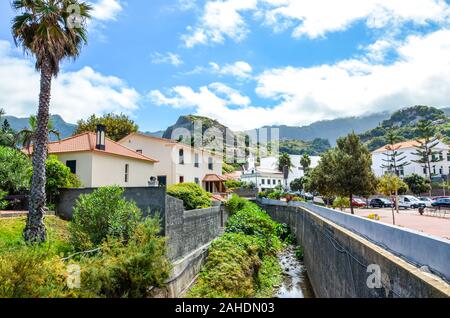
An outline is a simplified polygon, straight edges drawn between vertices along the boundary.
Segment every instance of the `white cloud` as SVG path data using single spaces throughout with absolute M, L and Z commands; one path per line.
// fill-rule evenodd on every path
M 219 64 L 212 62 L 210 64 L 210 68 L 211 66 L 213 72 L 222 75 L 228 75 L 243 79 L 251 77 L 251 74 L 253 70 L 251 66 L 251 65 L 246 62 L 242 61 L 238 61 L 232 64 L 227 64 L 223 66 L 220 66 Z
M 93 3 L 93 8 L 92 17 L 97 20 L 101 21 L 116 20 L 117 15 L 121 12 L 123 8 L 119 0 L 97 0 L 97 1 Z
M 365 22 L 368 28 L 377 29 L 385 27 L 395 28 L 409 22 L 421 25 L 431 22 L 446 24 L 450 23 L 450 6 L 443 0 L 354 0 L 317 0 L 313 1 L 307 0 L 231 0 L 221 1 L 213 0 L 206 3 L 201 17 L 195 27 L 188 27 L 188 33 L 181 38 L 187 47 L 193 47 L 200 44 L 217 43 L 223 43 L 227 37 L 236 41 L 242 40 L 250 30 L 244 13 L 253 13 L 253 17 L 262 20 L 263 24 L 272 27 L 274 31 L 278 32 L 291 28 L 293 37 L 301 37 L 316 38 L 325 36 L 328 32 L 344 31 L 359 20 Z
M 122 112 L 130 114 L 137 109 L 140 95 L 135 89 L 128 87 L 120 78 L 101 74 L 89 67 L 85 67 L 75 72 L 62 72 L 52 83 L 52 93 L 50 111 L 55 114 L 60 114 L 66 121 L 75 122 L 92 114 L 101 114 L 107 112 Z M 25 116 L 37 113 L 40 75 L 35 71 L 33 63 L 29 60 L 16 56 L 9 42 L 0 40 L 0 106 L 6 110 L 8 115 Z
M 256 77 L 257 84 L 256 93 L 261 97 L 279 102 L 275 107 L 258 107 L 248 103 L 238 108 L 231 107 L 230 99 L 220 96 L 220 92 L 209 87 L 203 87 L 197 92 L 189 87 L 179 87 L 170 91 L 169 97 L 158 91 L 152 93 L 157 99 L 159 105 L 195 107 L 198 114 L 212 117 L 235 129 L 248 129 L 272 124 L 303 125 L 319 120 L 339 117 L 361 115 L 382 111 L 391 111 L 404 107 L 422 104 L 439 107 L 450 106 L 450 29 L 444 29 L 422 36 L 410 36 L 402 42 L 397 43 L 391 48 L 398 56 L 398 60 L 390 64 L 379 63 L 366 56 L 341 61 L 334 64 L 327 64 L 306 68 L 287 67 L 268 70 Z M 384 45 L 377 44 L 372 47 L 384 47 Z
M 156 52 L 151 55 L 152 63 L 155 64 L 170 64 L 174 66 L 179 66 L 183 64 L 181 57 L 177 54 L 170 52 L 164 54 Z

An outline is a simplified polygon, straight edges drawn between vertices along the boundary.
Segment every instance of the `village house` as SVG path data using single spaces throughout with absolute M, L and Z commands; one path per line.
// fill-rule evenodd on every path
M 124 187 L 143 187 L 148 186 L 151 178 L 155 176 L 155 165 L 159 161 L 151 157 L 137 153 L 105 137 L 105 133 L 104 128 L 99 128 L 96 133 L 88 132 L 55 142 L 48 143 L 48 151 L 49 155 L 54 155 L 72 171 L 80 180 L 83 187 L 92 188 L 112 185 L 116 185 Z
M 407 162 L 409 164 L 399 169 L 399 174 L 401 178 L 416 174 L 428 178 L 428 170 L 422 164 L 415 162 L 420 158 L 414 154 L 420 144 L 416 141 L 413 140 L 404 142 L 391 146 L 386 145 L 378 149 L 372 153 L 372 158 L 373 164 L 372 168 L 376 176 L 380 177 L 384 175 L 388 172 L 386 160 L 389 158 L 385 155 L 389 153 L 388 147 L 389 147 L 395 150 L 400 154 L 399 157 L 406 157 L 402 162 Z M 450 174 L 450 155 L 449 146 L 440 140 L 438 144 L 433 150 L 438 153 L 434 158 L 439 161 L 431 164 L 431 172 L 437 180 L 447 179 Z
M 188 182 L 197 184 L 201 186 L 207 191 L 211 193 L 226 193 L 224 183 L 226 179 L 222 175 L 223 156 L 222 153 L 214 153 L 205 149 L 195 148 L 173 140 L 156 137 L 140 133 L 133 133 L 119 141 L 120 144 L 130 149 L 139 154 L 156 158 L 159 162 L 155 164 L 155 172 L 159 185 L 170 185 Z

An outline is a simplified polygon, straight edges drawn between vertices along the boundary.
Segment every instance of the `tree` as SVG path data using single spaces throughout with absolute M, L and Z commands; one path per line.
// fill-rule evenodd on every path
M 413 194 L 418 195 L 425 193 L 431 190 L 431 185 L 428 179 L 425 178 L 417 174 L 413 174 L 409 176 L 404 178 L 404 182 L 408 185 L 408 187 Z
M 311 192 L 316 192 L 320 194 L 323 198 L 326 205 L 329 206 L 331 199 L 336 195 L 334 170 L 335 168 L 335 149 L 330 149 L 324 153 L 317 167 L 311 170 L 309 177 L 304 185 L 306 191 Z
M 91 6 L 78 0 L 41 0 L 37 1 L 23 0 L 14 0 L 12 6 L 19 14 L 13 19 L 12 32 L 15 43 L 23 48 L 26 53 L 34 56 L 36 61 L 35 66 L 37 71 L 40 71 L 40 91 L 36 131 L 34 140 L 33 163 L 33 173 L 30 192 L 29 212 L 24 233 L 25 240 L 33 243 L 46 241 L 46 229 L 43 221 L 45 210 L 46 197 L 45 193 L 47 148 L 48 140 L 48 125 L 52 77 L 58 75 L 60 62 L 67 58 L 75 58 L 79 56 L 82 46 L 87 42 L 86 21 L 90 16 Z
M 77 188 L 81 186 L 81 183 L 76 175 L 73 174 L 69 168 L 60 161 L 58 159 L 56 156 L 50 156 L 46 163 L 46 170 L 47 174 L 46 187 L 47 201 L 54 204 L 59 195 L 59 189 L 66 188 Z
M 24 129 L 17 133 L 15 137 L 17 143 L 27 150 L 30 155 L 32 149 L 36 135 L 37 129 L 37 120 L 36 116 L 32 115 L 29 119 L 29 128 Z M 54 127 L 53 121 L 49 118 L 47 127 L 48 133 L 56 136 L 60 140 L 60 134 Z
M 123 114 L 118 115 L 116 114 L 110 113 L 98 118 L 95 114 L 90 117 L 86 120 L 82 120 L 78 121 L 76 130 L 74 134 L 80 134 L 86 132 L 95 132 L 99 124 L 106 126 L 106 136 L 114 141 L 118 141 L 122 139 L 130 134 L 138 131 L 138 127 L 135 122 Z
M 395 208 L 398 214 L 399 213 L 398 196 L 399 191 L 403 188 L 407 188 L 407 186 L 399 177 L 394 174 L 387 174 L 379 179 L 378 184 L 378 192 L 386 196 L 392 197 L 393 195 L 395 198 Z M 395 218 L 394 207 L 392 207 L 392 211 L 393 223 L 395 226 Z
M 0 128 L 0 146 L 13 147 L 15 146 L 14 133 L 7 119 L 5 119 L 2 124 Z M 5 113 L 3 109 L 0 108 L 0 122 Z
M 279 156 L 277 164 L 278 168 L 279 171 L 282 172 L 284 171 L 284 167 L 286 167 L 287 166 L 290 170 L 293 166 L 290 155 L 286 153 L 283 153 Z
M 410 165 L 410 163 L 406 161 L 407 156 L 405 156 L 403 152 L 399 152 L 400 146 L 396 145 L 402 138 L 396 133 L 394 129 L 390 128 L 386 135 L 386 141 L 388 144 L 386 147 L 386 151 L 384 154 L 387 158 L 382 160 L 385 162 L 380 168 L 387 169 L 388 173 L 393 173 L 398 176 L 400 176 L 400 171 L 406 166 Z
M 15 149 L 7 147 L 0 146 L 0 190 L 6 191 L 9 194 L 19 194 L 20 192 L 28 189 L 30 184 L 29 182 L 30 180 L 28 172 L 31 168 L 31 164 L 30 160 L 26 155 L 19 151 Z
M 292 191 L 302 191 L 304 187 L 304 182 L 302 178 L 301 178 L 293 180 L 290 184 L 290 187 Z
M 434 135 L 434 127 L 432 121 L 427 121 L 422 120 L 418 124 L 417 128 L 419 137 L 420 138 L 416 140 L 418 144 L 416 147 L 416 152 L 412 154 L 419 159 L 412 162 L 418 163 L 423 166 L 424 170 L 428 176 L 431 184 L 433 175 L 431 167 L 432 163 L 436 163 L 441 161 L 439 158 L 439 152 L 435 151 L 435 147 L 439 144 L 439 140 Z
M 300 165 L 302 166 L 305 176 L 308 175 L 310 166 L 311 166 L 311 159 L 309 155 L 308 154 L 304 154 L 301 159 L 300 161 Z

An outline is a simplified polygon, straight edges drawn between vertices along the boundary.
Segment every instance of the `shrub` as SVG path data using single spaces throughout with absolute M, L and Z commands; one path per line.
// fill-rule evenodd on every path
M 0 298 L 57 298 L 74 296 L 72 292 L 66 288 L 66 276 L 65 278 L 66 267 L 59 257 L 42 248 L 26 246 L 21 248 L 6 252 L 0 253 Z
M 338 209 L 343 210 L 345 208 L 350 208 L 350 199 L 348 198 L 339 197 L 335 199 L 333 203 L 333 208 L 340 208 Z
M 377 214 L 371 214 L 367 217 L 372 220 L 379 221 L 381 220 L 381 217 Z
M 59 195 L 59 189 L 64 188 L 77 188 L 81 186 L 81 182 L 76 175 L 71 173 L 70 169 L 68 167 L 58 160 L 56 156 L 50 156 L 46 163 L 46 170 L 47 178 L 46 185 L 47 201 L 50 203 L 55 203 Z
M 224 162 L 223 161 L 222 168 L 222 174 L 232 173 L 236 171 L 236 170 L 233 166 L 228 164 Z
M 283 197 L 284 193 L 283 191 L 278 191 L 279 190 L 269 193 L 267 197 L 272 200 L 279 200 Z
M 259 256 L 262 253 L 261 248 L 261 244 L 256 237 L 241 234 L 229 233 L 218 239 L 213 242 L 210 247 L 208 259 L 200 274 L 198 279 L 193 287 L 189 292 L 188 297 L 199 298 L 248 298 L 253 297 L 256 292 L 257 287 L 254 278 L 257 274 L 258 270 L 261 265 L 261 260 Z
M 249 201 L 246 199 L 242 198 L 235 194 L 233 194 L 231 198 L 231 199 L 228 200 L 225 205 L 230 215 L 232 215 L 243 209 L 243 208 L 249 204 Z
M 242 187 L 243 183 L 239 181 L 233 180 L 226 180 L 225 183 L 226 188 L 231 190 L 236 189 L 238 189 Z
M 261 266 L 258 272 L 257 280 L 258 288 L 256 295 L 257 298 L 269 298 L 273 297 L 274 290 L 274 286 L 281 285 L 283 279 L 282 274 L 282 269 L 276 256 L 267 255 L 263 257 Z
M 14 149 L 0 146 L 0 189 L 7 192 L 9 194 L 13 194 L 18 193 L 29 188 L 30 180 L 28 172 L 31 166 L 31 162 L 27 156 L 19 151 Z
M 241 233 L 247 235 L 254 236 L 262 240 L 264 244 L 264 252 L 270 252 L 272 253 L 281 248 L 281 243 L 277 235 L 277 223 L 273 221 L 267 213 L 262 210 L 255 204 L 249 203 L 245 208 L 239 211 L 228 219 L 226 231 L 228 233 Z
M 298 260 L 303 261 L 304 259 L 304 252 L 303 247 L 299 246 L 297 246 L 295 250 L 295 255 Z
M 165 239 L 158 236 L 160 232 L 159 220 L 155 218 L 149 218 L 137 226 L 127 243 L 118 239 L 110 238 L 101 245 L 101 251 L 98 255 L 91 257 L 83 257 L 80 261 L 80 266 L 82 270 L 81 277 L 82 288 L 78 293 L 84 297 L 100 297 L 117 298 L 121 297 L 140 298 L 148 296 L 149 287 L 162 287 L 165 281 L 169 276 L 171 267 L 170 262 L 166 256 Z
M 5 209 L 8 205 L 8 202 L 7 202 L 3 200 L 4 198 L 7 194 L 7 193 L 0 190 L 0 210 L 1 210 Z
M 186 210 L 190 210 L 206 208 L 211 207 L 212 204 L 211 199 L 211 195 L 198 185 L 194 183 L 182 183 L 167 187 L 167 194 L 183 201 Z
M 126 201 L 123 197 L 123 189 L 116 186 L 112 186 L 98 189 L 91 194 L 87 195 L 81 195 L 77 201 L 74 210 L 73 220 L 70 225 L 71 239 L 76 250 L 85 250 L 97 246 L 106 240 L 108 236 L 119 239 L 128 239 L 135 229 L 142 217 L 142 213 L 134 202 Z

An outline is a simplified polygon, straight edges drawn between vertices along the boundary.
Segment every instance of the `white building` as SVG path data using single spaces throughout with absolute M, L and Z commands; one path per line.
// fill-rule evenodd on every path
M 419 158 L 413 154 L 417 152 L 415 147 L 420 144 L 416 141 L 406 141 L 408 142 L 399 143 L 392 146 L 392 149 L 397 149 L 398 153 L 403 153 L 400 157 L 406 157 L 403 162 L 407 162 L 411 163 L 400 170 L 400 176 L 403 177 L 409 176 L 415 174 L 428 178 L 428 169 L 425 169 L 423 165 L 413 162 L 419 159 Z M 439 144 L 433 149 L 439 153 L 436 157 L 440 162 L 432 163 L 431 169 L 432 174 L 438 178 L 441 177 L 447 177 L 450 173 L 450 155 L 449 146 L 439 140 Z M 374 172 L 377 177 L 383 176 L 388 172 L 387 168 L 382 167 L 388 163 L 383 160 L 388 160 L 386 154 L 391 148 L 388 149 L 389 146 L 384 146 L 372 153 L 373 166 L 372 167 Z
M 268 157 L 266 158 L 262 158 L 260 166 L 255 168 L 255 158 L 248 158 L 248 168 L 241 177 L 241 180 L 245 182 L 250 182 L 257 184 L 259 191 L 263 190 L 272 189 L 280 185 L 285 186 L 284 174 L 278 170 L 278 157 Z M 293 166 L 290 171 L 287 183 L 288 188 L 290 187 L 290 183 L 296 179 L 302 178 L 305 174 L 300 163 L 302 156 L 296 155 L 290 155 Z M 311 169 L 317 167 L 321 158 L 317 156 L 311 156 Z
M 288 181 L 288 187 L 293 180 L 299 179 L 305 176 L 304 168 L 300 164 L 301 158 L 304 156 L 296 155 L 290 155 L 291 161 L 293 166 L 290 171 Z M 267 170 L 268 169 L 274 170 L 278 170 L 278 158 L 274 157 L 268 157 L 266 158 L 262 158 L 260 168 Z M 318 166 L 321 157 L 317 156 L 310 156 L 311 162 L 310 170 Z
M 155 173 L 160 185 L 170 185 L 187 182 L 196 183 L 209 192 L 214 193 L 221 193 L 225 192 L 224 184 L 225 178 L 222 177 L 223 154 L 219 153 L 213 153 L 207 150 L 195 148 L 173 140 L 155 137 L 140 133 L 133 133 L 119 141 L 120 144 L 138 153 L 146 156 L 151 154 L 153 158 L 157 159 L 159 162 L 155 164 Z
M 105 137 L 104 134 L 88 132 L 48 144 L 48 153 L 55 156 L 63 163 L 70 168 L 71 172 L 77 175 L 81 182 L 83 187 L 98 187 L 114 185 L 125 187 L 148 187 L 151 178 L 155 176 L 155 164 L 159 162 L 152 157 L 137 153 Z

